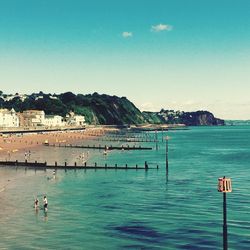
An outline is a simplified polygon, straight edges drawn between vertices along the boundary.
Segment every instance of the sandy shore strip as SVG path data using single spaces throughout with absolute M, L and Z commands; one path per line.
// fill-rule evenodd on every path
M 10 156 L 21 150 L 27 150 L 27 151 L 31 149 L 35 150 L 35 148 L 40 146 L 47 142 L 51 144 L 71 144 L 103 135 L 110 130 L 109 129 L 97 128 L 88 128 L 90 129 L 80 130 L 45 132 L 47 131 L 36 133 L 18 134 L 7 134 L 0 136 L 0 158 L 2 159 Z

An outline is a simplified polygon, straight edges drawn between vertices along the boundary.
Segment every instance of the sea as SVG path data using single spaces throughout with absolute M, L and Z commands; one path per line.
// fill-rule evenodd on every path
M 130 151 L 111 151 L 104 155 L 102 151 L 94 150 L 84 151 L 85 155 L 89 154 L 88 164 L 93 164 L 113 166 L 117 164 L 121 166 L 144 166 L 146 160 L 150 169 L 146 171 L 142 169 L 121 170 L 87 169 L 57 170 L 54 179 L 53 170 L 44 171 L 31 169 L 8 167 L 0 167 L 0 177 L 5 178 L 6 184 L 4 189 L 0 190 L 0 249 L 153 249 L 223 249 L 223 194 L 217 191 L 218 178 L 225 176 L 232 179 L 232 192 L 226 195 L 227 203 L 228 249 L 246 250 L 250 249 L 250 126 L 222 126 L 220 127 L 189 127 L 188 129 L 159 132 L 158 137 L 159 142 L 136 143 L 136 145 L 152 147 L 154 150 Z M 39 151 L 31 152 L 31 160 L 62 161 L 74 162 L 77 156 L 82 154 L 83 149 L 69 148 L 57 148 L 41 147 Z M 42 209 L 42 199 L 45 194 L 48 199 L 48 212 L 44 213 L 43 209 L 35 210 L 33 206 L 34 200 L 37 196 Z M 166 172 L 166 135 L 168 139 L 168 172 Z

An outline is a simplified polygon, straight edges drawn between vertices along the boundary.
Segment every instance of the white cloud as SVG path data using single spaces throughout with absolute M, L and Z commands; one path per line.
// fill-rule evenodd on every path
M 151 31 L 154 32 L 169 31 L 171 31 L 173 28 L 173 26 L 166 24 L 157 24 L 159 25 L 151 26 Z
M 123 32 L 122 35 L 124 38 L 128 38 L 133 36 L 133 33 L 131 32 Z

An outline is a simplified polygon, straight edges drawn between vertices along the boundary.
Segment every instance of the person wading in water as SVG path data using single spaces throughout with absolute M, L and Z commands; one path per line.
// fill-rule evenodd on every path
M 45 195 L 43 200 L 44 204 L 44 211 L 47 212 L 48 208 L 48 201 L 46 196 Z

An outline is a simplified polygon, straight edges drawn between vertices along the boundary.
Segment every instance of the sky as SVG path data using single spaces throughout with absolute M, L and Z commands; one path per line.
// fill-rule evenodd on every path
M 57 0 L 0 0 L 0 90 L 7 94 L 22 93 L 30 93 L 42 91 L 46 93 L 60 93 L 68 91 L 85 94 L 97 92 L 112 95 L 125 96 L 130 100 L 141 110 L 158 111 L 162 108 L 188 111 L 205 110 L 211 111 L 216 117 L 224 119 L 250 119 L 250 0 L 244 0 Z

